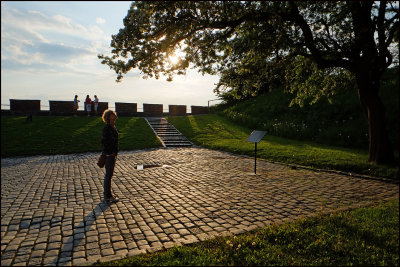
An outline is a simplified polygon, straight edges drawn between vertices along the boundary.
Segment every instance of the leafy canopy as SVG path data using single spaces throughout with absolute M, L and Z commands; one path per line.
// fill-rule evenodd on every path
M 300 97 L 295 101 L 302 105 L 302 99 L 309 97 L 316 99 L 323 94 L 332 94 L 337 86 L 347 84 L 363 60 L 376 60 L 377 75 L 381 75 L 387 67 L 393 63 L 398 63 L 398 55 L 392 44 L 395 40 L 398 49 L 398 31 L 399 21 L 398 2 L 392 1 L 373 2 L 369 1 L 313 1 L 309 2 L 277 1 L 182 1 L 175 2 L 164 1 L 134 1 L 124 20 L 124 27 L 117 34 L 112 36 L 112 57 L 99 55 L 100 59 L 118 74 L 117 82 L 134 67 L 142 71 L 144 78 L 151 77 L 159 78 L 162 73 L 170 82 L 175 74 L 184 74 L 188 67 L 197 68 L 203 73 L 221 75 L 215 91 L 222 95 L 229 92 L 231 98 L 245 98 L 271 89 L 285 83 L 289 91 L 296 92 Z M 376 50 L 372 51 L 363 43 L 374 42 Z M 176 63 L 170 59 L 178 53 L 183 55 Z

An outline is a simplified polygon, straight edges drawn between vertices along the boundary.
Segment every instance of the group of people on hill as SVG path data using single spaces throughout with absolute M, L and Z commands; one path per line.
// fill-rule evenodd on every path
M 85 107 L 88 115 L 89 117 L 92 111 L 92 102 L 94 105 L 94 110 L 97 116 L 98 114 L 98 106 L 99 100 L 97 96 L 98 95 L 94 95 L 94 101 L 92 101 L 88 94 L 86 97 L 85 103 Z M 74 116 L 77 116 L 77 111 L 79 107 L 79 104 L 80 100 L 78 100 L 78 95 L 75 95 L 74 102 Z

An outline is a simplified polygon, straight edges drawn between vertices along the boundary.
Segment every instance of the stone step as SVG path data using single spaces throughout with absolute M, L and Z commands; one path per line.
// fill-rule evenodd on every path
M 156 135 L 163 136 L 169 136 L 182 135 L 178 132 L 160 132 L 154 131 L 158 134 Z
M 158 134 L 156 135 L 182 135 L 178 132 L 162 132 L 154 131 Z
M 188 141 L 183 141 L 169 140 L 165 140 L 164 143 L 167 144 L 192 144 Z
M 168 136 L 170 137 L 158 136 L 164 141 L 177 141 L 190 142 L 188 139 L 183 136 Z
M 163 118 L 145 118 L 148 123 L 162 143 L 164 147 L 189 147 L 193 145 L 190 141 L 177 130 L 173 125 L 169 124 L 167 120 Z
M 158 128 L 163 127 L 167 127 L 170 125 L 166 124 L 154 124 L 150 123 L 152 126 Z
M 181 135 L 157 135 L 161 138 L 166 139 L 174 139 L 172 140 L 180 139 L 187 140 L 187 138 Z
M 153 126 L 151 127 L 158 128 L 171 128 L 175 129 L 175 127 L 171 125 L 167 124 L 161 124 L 163 125 L 159 124 L 155 125 L 151 124 Z
M 182 138 L 182 137 L 182 135 L 174 134 L 158 134 L 159 137 L 164 139 L 173 138 L 171 139 L 178 138 Z M 184 139 L 186 140 L 186 138 L 183 138 Z
M 191 142 L 185 139 L 161 139 L 164 143 L 171 142 L 175 142 L 173 143 L 178 142 Z
M 168 144 L 165 144 L 166 147 L 190 147 L 193 145 L 190 143 L 172 143 Z
M 155 130 L 158 131 L 179 131 L 175 128 L 171 128 L 173 127 L 169 128 L 161 128 L 153 127 L 155 128 L 151 127 Z

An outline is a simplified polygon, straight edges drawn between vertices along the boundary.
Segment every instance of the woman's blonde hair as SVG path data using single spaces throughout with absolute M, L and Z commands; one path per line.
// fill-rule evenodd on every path
M 108 109 L 107 109 L 103 112 L 102 119 L 105 123 L 109 124 L 110 120 L 110 115 L 112 114 L 116 116 L 117 116 L 116 112 L 112 110 Z

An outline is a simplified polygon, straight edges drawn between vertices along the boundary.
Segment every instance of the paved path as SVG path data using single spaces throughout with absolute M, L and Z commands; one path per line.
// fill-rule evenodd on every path
M 118 203 L 107 205 L 101 201 L 104 170 L 95 165 L 99 153 L 12 158 L 1 159 L 1 265 L 79 265 L 121 258 L 171 247 L 175 244 L 187 244 L 221 235 L 242 233 L 268 224 L 281 222 L 325 211 L 364 206 L 394 198 L 399 196 L 399 185 L 324 172 L 315 172 L 303 169 L 292 169 L 286 166 L 257 160 L 257 175 L 252 174 L 254 158 L 237 156 L 227 153 L 193 147 L 189 148 L 160 149 L 124 152 L 119 154 L 112 184 L 114 191 L 122 199 Z M 161 166 L 136 171 L 137 164 Z

